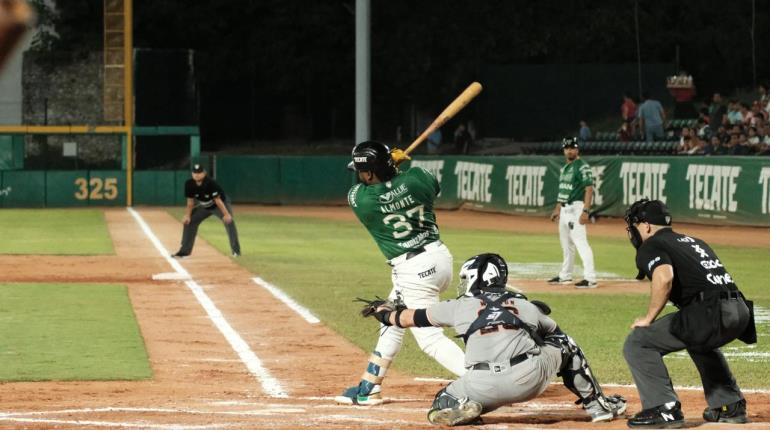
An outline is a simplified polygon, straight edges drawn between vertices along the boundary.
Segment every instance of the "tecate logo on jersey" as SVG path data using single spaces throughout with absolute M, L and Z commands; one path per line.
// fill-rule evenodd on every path
M 381 204 L 387 204 L 393 202 L 397 198 L 408 192 L 408 189 L 405 184 L 403 184 L 392 190 L 383 194 L 379 195 L 378 199 Z

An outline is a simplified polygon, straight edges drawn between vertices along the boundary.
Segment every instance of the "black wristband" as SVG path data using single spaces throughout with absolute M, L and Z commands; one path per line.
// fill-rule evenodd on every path
M 403 313 L 404 308 L 402 308 L 395 311 L 395 325 L 400 328 L 404 328 L 400 323 L 400 318 L 402 311 Z
M 431 327 L 432 325 L 427 317 L 427 313 L 426 309 L 416 309 L 414 313 L 414 322 L 416 327 Z

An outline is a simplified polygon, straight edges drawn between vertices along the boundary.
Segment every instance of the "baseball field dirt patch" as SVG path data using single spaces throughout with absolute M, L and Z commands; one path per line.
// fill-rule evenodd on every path
M 443 381 L 421 380 L 395 372 L 390 373 L 383 390 L 388 403 L 371 408 L 334 405 L 332 398 L 357 378 L 368 355 L 322 324 L 310 323 L 251 280 L 255 276 L 199 238 L 193 255 L 175 266 L 158 250 L 175 251 L 181 235 L 181 224 L 162 209 L 138 209 L 136 213 L 148 226 L 144 231 L 135 216 L 125 209 L 108 209 L 106 216 L 116 255 L 100 257 L 0 256 L 0 282 L 105 282 L 126 284 L 155 377 L 151 380 L 135 381 L 24 382 L 0 384 L 0 428 L 276 429 L 316 428 L 329 429 L 352 429 L 431 428 L 424 417 L 435 393 L 443 386 Z M 519 429 L 525 428 L 618 429 L 627 427 L 624 420 L 606 424 L 591 424 L 584 413 L 573 404 L 574 396 L 556 383 L 535 401 L 498 410 L 484 418 L 485 425 L 470 428 Z M 767 428 L 770 424 L 770 393 L 751 392 L 747 394 L 751 424 L 739 428 Z M 680 391 L 689 427 L 703 424 L 700 413 L 706 402 L 698 390 Z M 629 398 L 629 414 L 638 411 L 639 404 L 634 388 L 610 387 L 607 392 L 618 392 Z M 462 216 L 477 217 L 459 211 L 451 216 L 441 213 L 443 225 L 465 222 Z M 153 274 L 174 272 L 185 280 L 153 281 Z M 343 210 L 330 209 L 331 216 L 342 216 Z M 237 208 L 238 214 L 262 208 Z M 298 208 L 296 213 L 311 215 L 307 208 Z

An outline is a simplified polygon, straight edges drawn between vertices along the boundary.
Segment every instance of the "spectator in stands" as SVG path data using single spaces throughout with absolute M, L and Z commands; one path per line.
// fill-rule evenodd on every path
M 703 151 L 703 155 L 711 155 L 714 153 L 715 149 L 721 145 L 721 143 L 718 137 L 714 136 L 710 138 L 708 142 L 704 144 Z
M 628 91 L 623 94 L 623 100 L 621 106 L 621 113 L 622 119 L 624 124 L 627 124 L 627 128 L 632 137 L 635 132 L 636 121 L 637 115 L 637 106 L 635 102 Z
M 727 114 L 727 121 L 729 125 L 742 124 L 743 122 L 743 117 L 739 108 L 739 104 L 738 100 L 733 99 L 728 103 Z
M 623 122 L 617 132 L 619 140 L 623 142 L 627 142 L 632 140 L 633 136 L 632 127 L 629 122 Z
M 688 155 L 703 155 L 705 152 L 705 142 L 696 136 L 692 136 L 690 143 L 690 149 L 685 153 Z
M 758 96 L 759 96 L 757 101 L 761 103 L 764 107 L 765 106 L 769 103 L 770 103 L 770 99 L 768 96 L 768 92 L 766 84 L 762 83 L 760 83 L 757 87 Z
M 751 110 L 753 117 L 750 125 L 753 127 L 757 127 L 760 123 L 766 121 L 767 117 L 767 113 L 762 107 L 761 103 L 758 101 L 754 101 L 752 105 L 752 109 Z
M 761 142 L 761 140 L 759 136 L 755 127 L 750 127 L 748 130 L 747 140 L 749 145 L 753 147 L 757 148 L 758 146 Z
M 663 139 L 665 136 L 663 126 L 666 120 L 666 114 L 660 102 L 651 98 L 648 92 L 644 92 L 642 96 L 643 101 L 638 110 L 638 114 L 640 129 L 646 141 L 651 142 L 657 139 Z
M 582 141 L 587 141 L 591 140 L 592 136 L 591 130 L 590 129 L 585 121 L 581 120 L 579 123 L 580 127 L 578 135 L 579 140 Z
M 471 120 L 469 120 L 466 127 L 470 138 L 470 142 L 472 146 L 474 144 L 473 143 L 477 141 L 477 131 L 475 125 L 475 123 Z
M 728 155 L 749 155 L 751 152 L 747 142 L 747 138 L 745 134 L 741 133 L 737 135 L 733 135 L 733 137 L 731 140 L 731 146 L 728 151 Z
M 471 136 L 465 124 L 461 123 L 457 128 L 454 133 L 454 143 L 457 154 L 467 154 L 470 148 L 471 142 Z
M 712 132 L 714 132 L 718 129 L 719 125 L 724 124 L 726 117 L 727 112 L 725 107 L 722 102 L 721 94 L 717 92 L 713 94 L 711 103 L 708 109 L 709 115 L 709 125 Z
M 683 127 L 680 131 L 680 136 L 678 150 L 679 151 L 683 150 L 687 145 L 692 135 L 692 130 L 688 127 Z
M 702 139 L 707 139 L 711 136 L 710 129 L 706 123 L 701 117 L 696 121 L 696 125 L 693 130 L 693 133 Z
M 728 151 L 724 141 L 716 136 L 711 137 L 710 151 L 710 155 L 727 155 Z
M 692 138 L 690 135 L 686 135 L 681 138 L 680 142 L 680 146 L 677 148 L 676 153 L 680 155 L 684 155 L 689 154 L 689 152 L 693 146 L 692 143 Z
M 746 126 L 750 126 L 753 121 L 754 115 L 747 103 L 739 103 L 739 108 L 742 118 L 742 125 Z

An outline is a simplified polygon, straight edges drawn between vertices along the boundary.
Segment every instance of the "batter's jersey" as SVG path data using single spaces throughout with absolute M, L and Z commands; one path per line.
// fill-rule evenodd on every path
M 573 161 L 563 166 L 560 173 L 558 194 L 557 198 L 557 202 L 562 203 L 571 203 L 574 201 L 582 201 L 584 197 L 585 188 L 594 184 L 591 168 L 586 162 L 578 158 Z
M 700 292 L 721 291 L 733 290 L 737 288 L 732 278 L 713 250 L 702 240 L 678 233 L 669 228 L 665 228 L 660 230 L 642 244 L 637 253 L 636 261 L 637 267 L 651 279 L 654 271 L 658 266 L 667 264 L 673 267 L 674 275 L 669 300 L 676 305 L 680 307 L 688 305 Z
M 207 175 L 199 186 L 194 179 L 188 179 L 185 183 L 185 196 L 196 200 L 197 204 L 203 207 L 209 208 L 215 206 L 214 198 L 218 197 L 224 201 L 225 199 L 225 194 L 222 188 L 212 179 L 210 179 Z
M 465 358 L 466 367 L 483 362 L 505 362 L 517 355 L 528 352 L 539 347 L 527 332 L 521 329 L 507 328 L 499 324 L 495 330 L 476 330 L 469 338 L 466 345 Z M 427 308 L 427 316 L 432 325 L 452 327 L 460 335 L 464 334 L 476 319 L 485 306 L 484 301 L 476 297 L 462 297 L 458 299 L 440 302 Z M 557 327 L 556 322 L 544 314 L 534 305 L 526 300 L 511 298 L 505 302 L 500 312 L 513 312 L 518 318 L 540 334 L 552 333 Z M 490 295 L 489 298 L 499 298 L 499 295 Z
M 439 233 L 433 208 L 433 203 L 440 190 L 439 184 L 435 177 L 426 170 L 419 167 L 413 167 L 408 170 L 400 173 L 385 183 L 367 185 L 360 183 L 352 187 L 348 194 L 348 201 L 355 214 L 372 236 L 380 249 L 388 260 L 404 253 L 414 251 L 429 243 L 439 240 Z

